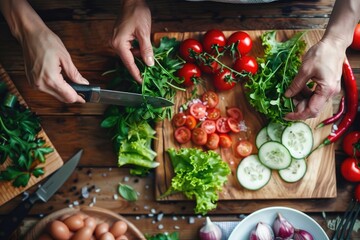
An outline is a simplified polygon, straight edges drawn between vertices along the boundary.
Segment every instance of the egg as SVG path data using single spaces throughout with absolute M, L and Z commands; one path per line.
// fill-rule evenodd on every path
M 115 238 L 112 233 L 108 232 L 107 232 L 103 234 L 102 234 L 100 238 L 98 239 L 101 240 L 115 240 Z
M 87 217 L 86 219 L 85 217 L 84 224 L 85 226 L 90 228 L 94 231 L 97 225 L 96 219 L 93 217 Z
M 70 231 L 76 231 L 83 227 L 84 227 L 85 224 L 83 218 L 80 214 L 75 214 L 67 218 L 63 221 L 65 225 L 69 228 Z
M 51 236 L 53 238 L 59 240 L 66 240 L 70 238 L 70 231 L 68 227 L 61 221 L 57 220 L 53 220 L 55 221 L 50 222 L 48 226 L 47 227 L 48 232 Z
M 112 225 L 109 231 L 113 234 L 115 238 L 120 237 L 118 236 L 124 235 L 127 230 L 128 227 L 126 222 L 125 222 L 121 220 L 119 220 L 112 224 Z
M 124 235 L 118 237 L 114 240 L 130 240 Z
M 108 223 L 104 222 L 105 223 L 101 223 L 96 226 L 95 230 L 95 234 L 96 238 L 100 238 L 100 236 L 107 232 L 109 232 L 109 229 L 110 227 Z
M 84 227 L 80 229 L 76 232 L 74 234 L 71 239 L 72 240 L 88 240 L 92 239 L 92 237 L 94 230 L 93 228 L 85 226 L 86 227 Z

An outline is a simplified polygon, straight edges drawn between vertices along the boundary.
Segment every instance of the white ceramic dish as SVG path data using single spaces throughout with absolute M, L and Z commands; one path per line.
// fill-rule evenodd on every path
M 245 240 L 249 239 L 250 232 L 254 229 L 257 223 L 261 221 L 271 225 L 279 212 L 281 214 L 296 228 L 304 229 L 313 235 L 314 239 L 319 240 L 329 240 L 329 239 L 325 232 L 319 224 L 313 219 L 307 215 L 302 212 L 295 209 L 284 207 L 271 207 L 267 208 L 261 209 L 251 214 L 241 221 L 234 229 L 230 235 L 228 240 Z

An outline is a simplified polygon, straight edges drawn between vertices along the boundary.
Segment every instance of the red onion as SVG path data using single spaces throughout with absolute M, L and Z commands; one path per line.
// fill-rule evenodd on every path
M 295 229 L 293 237 L 294 240 L 314 240 L 313 236 L 308 232 L 304 230 L 300 229 Z
M 280 238 L 283 240 L 287 240 L 292 239 L 292 238 L 294 234 L 294 228 L 292 224 L 279 213 L 278 214 L 273 224 L 273 228 L 274 230 L 275 236 Z
M 215 224 L 211 221 L 209 217 L 206 217 L 206 222 L 204 226 L 200 229 L 199 236 L 201 240 L 221 240 L 222 234 L 221 229 Z
M 250 235 L 249 240 L 274 240 L 274 233 L 270 225 L 267 224 L 262 222 L 259 222 L 256 226 L 256 228 L 251 231 Z

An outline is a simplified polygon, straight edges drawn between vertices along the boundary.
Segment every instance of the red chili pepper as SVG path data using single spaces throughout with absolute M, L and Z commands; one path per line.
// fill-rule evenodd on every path
M 343 65 L 343 77 L 345 90 L 345 94 L 347 99 L 347 103 L 346 105 L 347 109 L 345 114 L 338 125 L 337 130 L 329 135 L 317 148 L 328 145 L 334 142 L 340 138 L 352 124 L 355 118 L 357 113 L 358 103 L 358 91 L 355 78 L 351 66 L 346 58 Z
M 326 125 L 333 123 L 339 119 L 341 119 L 340 118 L 344 112 L 345 108 L 345 98 L 346 97 L 342 96 L 339 106 L 338 112 L 332 116 L 324 120 L 320 123 L 317 125 L 316 129 L 320 128 Z

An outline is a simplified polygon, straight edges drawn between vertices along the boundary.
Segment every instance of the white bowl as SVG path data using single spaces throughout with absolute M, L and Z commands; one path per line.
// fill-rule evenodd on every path
M 255 228 L 257 223 L 261 221 L 262 222 L 272 225 L 278 213 L 279 213 L 285 218 L 296 228 L 302 229 L 308 231 L 317 240 L 329 240 L 329 239 L 325 232 L 319 224 L 313 219 L 307 215 L 302 212 L 295 209 L 284 207 L 270 207 L 268 208 L 261 209 L 251 214 L 241 221 L 234 229 L 230 235 L 228 240 L 245 240 L 249 239 L 251 231 Z

